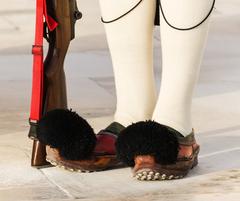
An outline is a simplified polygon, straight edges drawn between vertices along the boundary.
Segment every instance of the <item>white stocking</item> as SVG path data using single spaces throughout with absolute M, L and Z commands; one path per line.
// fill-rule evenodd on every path
M 134 122 L 142 120 L 151 119 L 156 102 L 156 96 L 153 71 L 153 28 L 156 6 L 156 0 L 143 0 L 143 2 L 131 12 L 122 18 L 114 22 L 104 24 L 113 65 L 115 80 L 117 99 L 117 103 L 115 115 L 115 119 L 114 120 L 126 126 Z M 109 21 L 120 16 L 125 13 L 137 4 L 140 0 L 100 0 L 100 5 L 102 16 L 105 21 Z
M 206 21 L 198 27 L 187 31 L 181 31 L 174 29 L 167 25 L 161 13 L 160 21 L 162 53 L 162 81 L 159 95 L 152 119 L 162 124 L 172 127 L 181 133 L 186 136 L 192 131 L 191 108 L 193 92 L 199 73 L 201 61 L 205 43 L 207 36 L 209 20 Z M 169 23 L 177 27 L 190 27 L 199 23 L 209 12 L 212 4 L 212 0 L 161 0 L 163 9 L 166 17 Z

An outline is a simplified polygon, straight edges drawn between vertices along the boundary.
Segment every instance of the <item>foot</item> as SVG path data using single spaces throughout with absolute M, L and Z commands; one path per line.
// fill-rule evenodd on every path
M 128 127 L 121 133 L 117 141 L 117 151 L 120 158 L 123 161 L 133 168 L 133 176 L 140 180 L 169 180 L 182 178 L 188 174 L 188 172 L 198 164 L 198 155 L 200 147 L 196 142 L 193 132 L 185 137 L 175 130 L 152 121 L 147 121 L 145 122 L 139 122 Z
M 70 160 L 65 158 L 61 156 L 58 149 L 52 148 L 50 146 L 46 146 L 46 151 L 47 153 L 46 160 L 54 166 L 62 168 L 70 171 L 83 172 L 91 172 L 100 171 L 117 168 L 124 167 L 123 163 L 122 163 L 118 160 L 117 159 L 115 155 L 97 155 L 93 154 L 90 158 L 82 160 Z
M 118 135 L 124 128 L 122 125 L 116 122 L 111 123 L 107 128 L 102 130 L 96 135 L 90 125 L 76 113 L 69 110 L 53 110 L 48 113 L 40 120 L 38 128 L 38 139 L 47 145 L 46 148 L 47 153 L 46 160 L 55 166 L 61 167 L 68 170 L 83 172 L 91 172 L 121 167 L 124 165 L 116 158 L 115 143 Z
M 116 155 L 116 149 L 115 144 L 118 137 L 118 136 L 123 129 L 125 129 L 125 127 L 119 123 L 118 122 L 114 122 L 112 123 L 104 129 L 99 131 L 100 132 L 96 135 L 97 139 L 97 142 L 94 151 L 95 155 Z

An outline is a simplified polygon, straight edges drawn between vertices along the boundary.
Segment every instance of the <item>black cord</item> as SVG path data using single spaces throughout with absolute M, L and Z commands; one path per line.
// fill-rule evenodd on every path
M 216 0 L 213 0 L 213 3 L 211 8 L 207 15 L 202 21 L 195 25 L 191 27 L 185 28 L 180 28 L 170 24 L 165 15 L 163 9 L 162 5 L 161 0 L 159 0 L 159 5 L 163 18 L 168 25 L 169 26 L 174 29 L 178 30 L 183 31 L 191 30 L 199 26 L 206 21 L 211 14 L 214 8 Z M 109 21 L 106 21 L 102 18 L 104 17 L 101 17 L 101 21 L 104 23 L 111 23 L 116 21 L 122 18 L 131 12 L 136 8 L 140 5 L 139 4 L 144 0 L 140 0 L 135 6 L 128 11 L 122 15 L 114 19 Z
M 103 18 L 104 17 L 101 17 L 101 21 L 104 23 L 111 23 L 116 21 L 122 18 L 131 12 L 136 8 L 138 7 L 138 5 L 144 0 L 140 0 L 135 6 L 128 11 L 122 15 L 114 19 L 109 21 L 105 21 Z
M 211 14 L 214 8 L 216 0 L 213 0 L 213 3 L 211 8 L 209 12 L 205 18 L 199 23 L 191 27 L 186 28 L 182 28 L 176 27 L 170 24 L 168 20 L 167 20 L 165 15 L 163 9 L 161 2 L 161 0 L 159 0 L 160 8 L 162 15 L 165 21 L 168 25 L 169 26 L 174 29 L 178 30 L 183 31 L 191 30 L 199 26 L 206 21 Z

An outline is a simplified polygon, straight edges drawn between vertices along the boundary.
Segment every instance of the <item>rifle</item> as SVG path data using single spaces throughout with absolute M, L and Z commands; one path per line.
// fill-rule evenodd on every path
M 43 64 L 35 60 L 39 59 L 39 60 L 43 59 L 43 48 L 38 43 L 36 46 L 36 41 L 33 47 L 34 61 L 32 96 L 30 122 L 29 138 L 33 139 L 33 143 L 31 165 L 39 167 L 47 165 L 46 158 L 46 152 L 45 145 L 39 142 L 37 138 L 37 124 L 42 115 L 51 110 L 58 108 L 67 109 L 67 97 L 65 76 L 64 67 L 64 62 L 70 42 L 75 38 L 75 24 L 77 20 L 81 19 L 82 15 L 78 9 L 76 0 L 37 0 L 37 10 L 36 37 L 42 44 L 41 37 L 44 37 L 48 43 L 48 52 Z M 42 10 L 42 17 L 39 11 L 39 6 Z M 43 29 L 39 30 L 39 22 L 41 25 Z M 45 14 L 45 22 L 41 20 Z

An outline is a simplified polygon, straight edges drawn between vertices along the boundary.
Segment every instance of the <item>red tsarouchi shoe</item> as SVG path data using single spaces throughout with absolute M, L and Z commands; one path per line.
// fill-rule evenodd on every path
M 76 113 L 69 110 L 58 109 L 48 112 L 40 121 L 37 131 L 39 140 L 46 145 L 46 151 L 47 153 L 46 160 L 54 166 L 60 167 L 70 171 L 87 172 L 99 171 L 123 167 L 125 166 L 122 162 L 117 159 L 115 147 L 115 143 L 119 133 L 126 127 L 117 122 L 111 123 L 108 127 L 102 130 L 96 135 L 95 135 L 93 130 L 87 122 Z
M 185 137 L 175 130 L 169 127 L 165 126 L 153 121 L 146 121 L 144 122 L 140 122 L 131 125 L 122 131 L 119 136 L 116 144 L 119 157 L 122 161 L 132 167 L 133 175 L 135 177 L 139 180 L 146 180 L 150 181 L 155 180 L 165 180 L 180 179 L 187 175 L 189 171 L 195 167 L 198 163 L 198 157 L 200 146 L 196 142 L 194 135 L 194 132 Z

